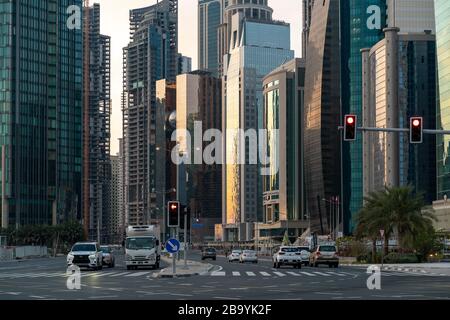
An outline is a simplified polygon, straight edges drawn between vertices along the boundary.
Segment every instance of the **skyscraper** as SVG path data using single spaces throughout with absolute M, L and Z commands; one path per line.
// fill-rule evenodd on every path
M 302 36 L 302 58 L 305 58 L 306 56 L 308 42 L 311 23 L 311 19 L 312 9 L 314 5 L 314 0 L 303 0 L 302 19 L 303 23 Z
M 178 54 L 178 67 L 177 74 L 183 74 L 188 73 L 192 71 L 192 58 L 185 56 L 181 55 L 183 54 Z
M 424 127 L 428 129 L 434 129 L 436 121 L 436 72 L 436 51 L 435 36 L 430 34 L 409 33 L 399 34 L 400 28 L 385 28 L 386 37 L 371 48 L 364 49 L 362 54 L 364 79 L 362 88 L 363 94 L 363 123 L 365 127 L 405 128 L 409 126 L 409 119 L 413 116 L 422 116 L 424 120 Z M 410 143 L 408 134 L 404 133 L 364 132 L 363 137 L 363 158 L 364 196 L 368 196 L 370 192 L 383 190 L 385 186 L 393 187 L 410 185 L 418 192 L 423 192 L 427 203 L 431 204 L 435 199 L 436 193 L 436 137 L 432 135 L 424 135 L 422 144 L 415 145 Z
M 192 231 L 192 240 L 197 243 L 214 239 L 215 224 L 221 224 L 222 216 L 221 208 L 222 168 L 221 163 L 195 163 L 195 158 L 207 153 L 207 147 L 213 142 L 217 147 L 212 153 L 220 162 L 221 141 L 202 142 L 196 145 L 194 141 L 199 141 L 208 130 L 222 130 L 222 93 L 221 80 L 215 77 L 211 73 L 204 71 L 195 71 L 177 77 L 177 130 L 181 130 L 177 136 L 182 152 L 190 152 L 191 163 L 185 164 L 186 173 L 189 178 L 186 186 L 187 204 L 191 213 L 192 220 L 198 221 Z M 186 136 L 182 130 L 187 130 L 191 135 L 190 148 Z M 196 131 L 196 123 L 201 126 L 201 132 Z
M 224 12 L 226 6 L 229 0 L 198 0 L 198 38 L 199 70 L 207 70 L 217 76 L 218 72 L 218 30 L 220 25 L 223 24 Z
M 0 110 L 1 125 L 0 142 L 2 152 L 1 173 L 2 227 L 35 224 L 56 224 L 72 219 L 81 219 L 82 131 L 82 81 L 83 63 L 82 30 L 78 28 L 69 28 L 67 22 L 73 13 L 67 14 L 67 8 L 74 4 L 81 11 L 82 0 L 66 0 L 16 1 L 2 1 L 0 13 Z
M 448 61 L 448 55 L 450 48 L 450 2 L 445 0 L 435 0 L 436 34 L 437 45 L 438 87 L 438 97 L 437 120 L 436 129 L 450 130 L 450 95 L 447 93 L 450 92 L 450 64 Z M 437 196 L 439 200 L 450 196 L 450 136 L 437 136 Z
M 108 243 L 110 232 L 109 226 L 111 219 L 110 194 L 111 180 L 110 145 L 110 124 L 111 110 L 110 77 L 111 73 L 110 69 L 111 61 L 110 44 L 111 40 L 109 36 L 102 35 L 100 32 L 100 5 L 95 3 L 92 7 L 86 8 L 84 12 L 89 15 L 89 19 L 85 20 L 89 25 L 89 35 L 84 37 L 84 41 L 89 41 L 88 45 L 89 51 L 89 61 L 84 63 L 84 67 L 89 66 L 89 76 L 90 82 L 88 95 L 89 107 L 88 105 L 89 126 L 84 129 L 89 131 L 89 139 L 88 144 L 84 147 L 89 149 L 88 163 L 89 183 L 90 196 L 89 201 L 89 238 L 104 243 Z
M 304 231 L 308 228 L 308 224 L 305 207 L 304 176 L 303 131 L 304 107 L 305 59 L 294 59 L 279 67 L 266 76 L 263 81 L 264 93 L 263 128 L 267 130 L 279 130 L 278 139 L 272 138 L 268 140 L 268 155 L 271 159 L 270 174 L 263 177 L 263 223 L 259 225 L 256 231 L 261 237 L 282 241 L 286 231 L 289 230 L 289 236 L 295 239 L 301 236 Z
M 272 9 L 267 6 L 267 1 L 262 1 L 253 7 L 251 3 L 243 4 L 233 0 L 226 9 L 227 15 L 230 19 L 227 25 L 230 42 L 223 61 L 224 69 L 223 86 L 224 90 L 223 127 L 226 131 L 224 142 L 224 157 L 227 158 L 223 167 L 222 209 L 225 240 L 246 240 L 252 237 L 251 224 L 262 219 L 262 179 L 259 172 L 259 166 L 250 160 L 250 152 L 241 155 L 240 149 L 250 151 L 257 147 L 256 143 L 247 138 L 244 147 L 239 140 L 236 130 L 257 130 L 262 128 L 263 103 L 262 80 L 264 76 L 283 63 L 294 58 L 294 53 L 290 48 L 290 26 L 283 22 L 271 21 Z M 240 156 L 246 161 L 239 161 Z
M 126 163 L 127 206 L 128 224 L 133 225 L 151 223 L 151 213 L 156 207 L 155 200 L 157 196 L 151 192 L 155 189 L 156 151 L 155 138 L 156 132 L 156 81 L 162 79 L 174 82 L 178 69 L 178 37 L 177 33 L 178 15 L 178 0 L 164 0 L 152 6 L 130 11 L 130 19 L 131 41 L 124 51 L 125 55 L 124 64 L 126 72 L 124 78 L 123 116 L 124 120 L 123 127 L 126 156 L 125 165 Z
M 315 4 L 312 11 L 312 18 L 306 57 L 305 92 L 305 133 L 304 144 L 306 185 L 307 189 L 307 210 L 310 217 L 311 231 L 322 234 L 328 234 L 330 223 L 330 204 L 329 199 L 338 197 L 342 199 L 341 190 L 341 140 L 338 128 L 341 116 L 340 86 L 341 76 L 340 65 L 341 61 L 340 50 L 340 12 L 339 0 L 325 0 L 322 5 Z

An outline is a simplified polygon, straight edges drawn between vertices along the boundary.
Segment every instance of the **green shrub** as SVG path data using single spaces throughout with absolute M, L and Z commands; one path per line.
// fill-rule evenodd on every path
M 384 262 L 387 263 L 394 263 L 392 264 L 399 263 L 416 263 L 420 262 L 416 254 L 404 254 L 392 252 L 390 253 L 384 257 Z

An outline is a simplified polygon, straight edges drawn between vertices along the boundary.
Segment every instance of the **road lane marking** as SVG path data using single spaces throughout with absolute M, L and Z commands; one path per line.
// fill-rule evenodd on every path
M 214 272 L 210 275 L 213 276 L 225 276 L 226 274 L 226 272 Z
M 322 272 L 313 272 L 316 274 L 328 277 L 330 277 L 330 275 Z
M 95 273 L 94 278 L 97 278 L 105 276 L 111 276 L 117 274 L 117 272 L 108 272 L 106 273 L 102 273 L 96 274 Z
M 293 272 L 286 272 L 289 274 L 294 276 L 298 276 L 296 277 L 300 276 L 300 274 Z
M 127 272 L 124 272 L 122 273 L 117 274 L 110 276 L 112 277 L 116 277 L 123 276 L 131 273 Z
M 300 272 L 300 273 L 311 277 L 315 277 L 317 275 L 313 274 L 312 274 L 308 272 Z
M 271 275 L 269 273 L 265 272 L 260 272 L 261 275 L 265 277 L 270 277 Z
M 345 277 L 346 275 L 341 273 L 335 272 L 327 272 L 330 274 L 337 275 L 338 276 Z
M 280 272 L 272 272 L 276 275 L 282 277 L 286 276 L 286 275 Z
M 253 272 L 246 272 L 248 276 L 251 276 L 252 277 L 257 275 Z
M 134 277 L 143 276 L 148 274 L 151 272 L 137 272 L 139 273 L 129 274 L 131 275 L 127 275 L 124 277 Z
M 233 276 L 241 276 L 240 272 L 234 271 L 233 272 Z

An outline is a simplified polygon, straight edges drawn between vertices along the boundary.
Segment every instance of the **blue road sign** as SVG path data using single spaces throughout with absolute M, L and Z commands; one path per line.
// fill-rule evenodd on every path
M 167 252 L 172 253 L 177 253 L 180 249 L 181 245 L 179 241 L 176 239 L 169 239 L 166 243 L 166 248 Z

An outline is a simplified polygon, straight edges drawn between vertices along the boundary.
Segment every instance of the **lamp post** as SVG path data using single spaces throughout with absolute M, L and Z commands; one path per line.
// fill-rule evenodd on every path
M 339 204 L 338 197 L 331 197 L 331 201 L 324 198 L 321 200 L 330 204 L 330 218 L 331 222 L 330 224 L 331 230 L 330 228 L 330 233 L 332 236 L 333 240 L 336 240 L 336 221 L 339 226 L 339 220 L 338 222 L 339 216 L 339 210 L 338 206 Z M 338 219 L 335 219 L 337 215 Z

